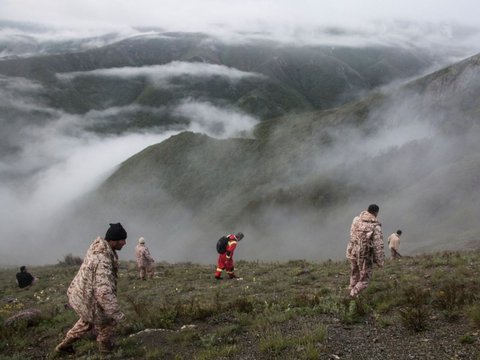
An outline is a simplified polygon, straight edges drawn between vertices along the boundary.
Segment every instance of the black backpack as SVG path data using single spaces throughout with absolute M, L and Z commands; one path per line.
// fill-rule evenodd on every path
M 227 236 L 223 236 L 217 241 L 216 248 L 218 253 L 220 254 L 224 254 L 226 251 L 228 243 L 228 238 Z

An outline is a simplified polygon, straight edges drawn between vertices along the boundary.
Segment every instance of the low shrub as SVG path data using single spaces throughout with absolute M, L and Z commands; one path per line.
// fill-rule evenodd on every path
M 58 262 L 58 265 L 63 266 L 79 266 L 83 263 L 83 259 L 81 257 L 75 256 L 72 254 L 68 254 L 64 256 L 64 259 Z
M 472 326 L 476 328 L 480 328 L 480 303 L 477 302 L 469 307 L 466 312 Z
M 341 300 L 340 304 L 339 315 L 340 321 L 345 324 L 351 324 L 360 323 L 368 312 L 368 308 L 366 304 L 362 299 L 358 298 L 352 299 L 347 297 L 347 298 Z
M 430 310 L 425 306 L 421 306 L 417 307 L 404 307 L 399 309 L 400 318 L 403 326 L 407 329 L 414 332 L 420 332 L 426 330 L 428 325 L 428 321 L 430 314 Z
M 463 334 L 459 339 L 460 343 L 465 344 L 471 344 L 475 343 L 476 339 L 475 336 L 474 336 L 470 334 Z

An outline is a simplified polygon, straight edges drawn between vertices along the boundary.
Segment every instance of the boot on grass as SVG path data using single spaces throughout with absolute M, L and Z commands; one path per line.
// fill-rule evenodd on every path
M 75 354 L 75 351 L 73 347 L 73 341 L 69 340 L 65 340 L 55 347 L 55 352 L 61 354 Z
M 98 348 L 100 353 L 110 353 L 114 350 L 114 346 L 112 342 L 108 341 L 104 342 L 98 342 Z

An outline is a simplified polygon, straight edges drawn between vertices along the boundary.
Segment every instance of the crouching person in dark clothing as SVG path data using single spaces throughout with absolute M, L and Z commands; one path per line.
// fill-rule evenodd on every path
M 25 266 L 21 266 L 20 269 L 20 273 L 19 271 L 16 275 L 16 281 L 19 288 L 27 289 L 37 282 L 38 278 L 35 277 L 30 274 L 27 270 Z

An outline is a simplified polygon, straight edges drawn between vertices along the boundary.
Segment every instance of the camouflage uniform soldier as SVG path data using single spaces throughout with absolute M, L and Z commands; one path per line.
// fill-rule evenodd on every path
M 390 235 L 387 240 L 388 245 L 391 251 L 391 255 L 392 259 L 396 259 L 400 258 L 401 255 L 399 254 L 400 236 L 402 235 L 402 231 L 401 230 L 397 230 L 397 232 Z
M 154 273 L 153 265 L 154 259 L 150 254 L 149 250 L 145 245 L 145 241 L 144 237 L 140 237 L 137 245 L 135 250 L 136 256 L 137 265 L 139 272 L 139 278 L 142 280 L 146 280 L 146 276 L 153 279 Z
M 351 268 L 350 285 L 350 296 L 355 297 L 363 290 L 367 287 L 372 274 L 373 262 L 382 267 L 384 263 L 384 247 L 382 230 L 381 225 L 377 219 L 379 208 L 376 204 L 371 204 L 368 209 L 363 211 L 357 216 L 353 220 L 350 231 L 350 241 L 347 247 L 346 256 L 350 261 Z
M 94 328 L 97 333 L 97 341 L 100 352 L 109 352 L 113 349 L 112 338 L 116 323 L 123 320 L 125 316 L 119 307 L 116 293 L 117 289 L 118 257 L 116 250 L 121 250 L 126 242 L 127 234 L 121 224 L 110 224 L 104 239 L 99 237 L 90 245 L 80 269 L 67 290 L 67 294 L 70 305 L 80 317 L 76 324 L 68 331 L 63 341 L 55 348 L 56 352 L 75 353 L 72 344 L 85 334 Z

